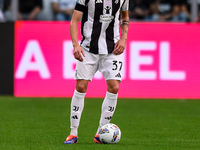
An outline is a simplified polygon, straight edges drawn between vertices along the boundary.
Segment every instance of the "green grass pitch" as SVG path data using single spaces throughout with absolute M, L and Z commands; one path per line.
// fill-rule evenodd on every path
M 142 99 L 119 99 L 116 111 L 111 121 L 119 126 L 122 132 L 122 137 L 119 143 L 114 145 L 102 144 L 94 144 L 93 139 L 99 122 L 102 99 L 85 99 L 85 105 L 80 124 L 79 131 L 79 139 L 78 144 L 68 145 L 62 144 L 70 131 L 70 123 L 69 119 L 70 111 L 70 99 L 64 98 L 18 98 L 7 96 L 0 96 L 0 150 L 200 150 L 200 100 L 156 100 L 150 99 L 146 100 Z

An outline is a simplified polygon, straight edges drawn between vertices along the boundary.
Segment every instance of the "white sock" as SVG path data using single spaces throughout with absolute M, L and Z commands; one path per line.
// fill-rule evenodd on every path
M 109 123 L 113 115 L 117 104 L 117 100 L 118 94 L 115 94 L 107 92 L 102 105 L 101 116 L 98 129 L 97 132 L 98 133 L 101 126 L 105 125 L 105 124 Z
M 78 134 L 78 129 L 81 116 L 84 106 L 84 98 L 86 93 L 81 93 L 75 90 L 74 93 L 73 98 L 72 96 L 71 107 L 71 116 L 70 114 L 71 119 L 70 117 L 71 127 L 70 125 L 71 130 L 70 135 L 74 135 L 77 136 Z

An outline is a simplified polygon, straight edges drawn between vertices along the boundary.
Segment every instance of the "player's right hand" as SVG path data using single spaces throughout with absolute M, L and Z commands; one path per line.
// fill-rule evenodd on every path
M 75 46 L 74 49 L 73 54 L 74 52 L 74 58 L 82 62 L 83 60 L 83 55 L 85 58 L 85 55 L 84 50 L 80 47 L 82 46 Z

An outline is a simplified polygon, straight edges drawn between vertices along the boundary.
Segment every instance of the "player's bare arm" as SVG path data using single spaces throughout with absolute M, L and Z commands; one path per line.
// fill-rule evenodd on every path
M 116 55 L 119 55 L 123 53 L 126 46 L 127 37 L 128 33 L 129 23 L 129 17 L 128 10 L 126 11 L 121 11 L 121 37 L 120 39 L 115 45 L 113 53 Z
M 70 33 L 72 41 L 72 43 L 74 48 L 73 55 L 74 53 L 74 58 L 80 61 L 83 61 L 83 56 L 85 57 L 84 51 L 79 44 L 78 39 L 78 24 L 83 13 L 79 11 L 75 10 L 74 11 L 71 22 L 70 27 Z

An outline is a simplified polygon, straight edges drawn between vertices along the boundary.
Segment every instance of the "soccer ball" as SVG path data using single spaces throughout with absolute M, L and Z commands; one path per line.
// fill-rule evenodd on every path
M 119 142 L 121 138 L 121 131 L 117 125 L 110 123 L 107 124 L 102 126 L 100 129 L 98 135 L 99 133 L 99 138 L 102 143 L 107 144 L 115 144 Z

